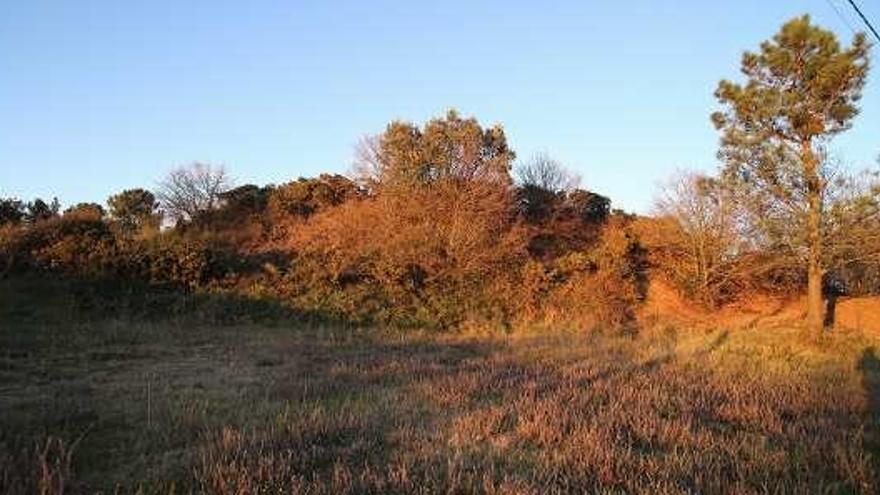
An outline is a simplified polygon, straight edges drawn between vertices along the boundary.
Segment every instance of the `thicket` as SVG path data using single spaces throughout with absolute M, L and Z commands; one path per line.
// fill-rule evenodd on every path
M 327 174 L 272 187 L 244 186 L 216 192 L 216 198 L 189 212 L 187 220 L 157 229 L 162 220 L 153 195 L 143 190 L 125 191 L 109 199 L 109 212 L 98 205 L 82 205 L 35 220 L 14 213 L 4 216 L 0 245 L 4 275 L 41 272 L 88 280 L 168 287 L 189 291 L 230 294 L 273 301 L 295 311 L 354 323 L 446 328 L 464 324 L 509 326 L 549 321 L 588 325 L 626 325 L 632 317 L 634 307 L 644 292 L 645 256 L 630 228 L 632 217 L 610 211 L 608 198 L 574 187 L 562 189 L 529 178 L 518 184 L 511 175 L 514 155 L 500 126 L 484 128 L 475 120 L 451 112 L 420 127 L 395 121 L 371 143 L 373 152 L 355 178 Z M 522 175 L 538 172 L 564 174 L 559 164 L 536 161 L 524 164 Z M 202 165 L 191 170 L 200 175 L 212 172 Z M 16 212 L 21 202 L 5 201 Z M 186 170 L 175 171 L 179 183 Z
M 387 324 L 402 327 L 450 328 L 465 325 L 508 327 L 531 325 L 620 328 L 632 323 L 651 277 L 661 277 L 709 308 L 756 291 L 796 291 L 806 278 L 803 270 L 759 248 L 738 230 L 743 224 L 720 180 L 688 173 L 674 180 L 658 201 L 657 216 L 639 217 L 610 209 L 610 199 L 578 187 L 576 178 L 546 156 L 537 156 L 514 167 L 515 157 L 500 126 L 484 128 L 474 119 L 451 113 L 420 126 L 393 121 L 382 134 L 364 143 L 357 173 L 352 177 L 326 174 L 275 186 L 246 185 L 221 191 L 190 191 L 186 194 L 216 194 L 216 198 L 191 200 L 204 205 L 161 230 L 162 211 L 153 194 L 141 189 L 124 191 L 109 198 L 107 210 L 96 204 L 80 204 L 66 210 L 33 215 L 22 201 L 3 200 L 4 223 L 0 229 L 0 267 L 4 276 L 31 273 L 58 274 L 137 297 L 151 290 L 150 300 L 173 306 L 171 294 L 212 294 L 227 302 L 258 301 L 303 315 L 359 324 Z M 835 283 L 857 294 L 880 293 L 879 265 L 866 258 L 833 273 Z M 192 167 L 195 174 L 213 173 L 208 166 Z M 178 180 L 188 169 L 177 169 Z
M 773 39 L 743 58 L 744 85 L 722 80 L 716 93 L 723 110 L 711 117 L 722 134 L 718 174 L 682 173 L 661 191 L 654 216 L 640 217 L 611 210 L 609 198 L 578 187 L 579 179 L 544 154 L 513 166 L 516 158 L 501 126 L 486 127 L 453 111 L 419 126 L 398 120 L 361 144 L 352 176 L 324 174 L 279 185 L 235 187 L 224 169 L 198 163 L 172 170 L 155 195 L 143 189 L 122 190 L 103 206 L 83 202 L 60 213 L 58 201 L 0 199 L 0 274 L 44 272 L 91 280 L 110 280 L 272 301 L 297 312 L 359 324 L 446 328 L 464 325 L 511 326 L 539 324 L 622 327 L 632 322 L 652 276 L 664 278 L 692 300 L 711 308 L 757 292 L 799 293 L 809 286 L 811 324 L 815 323 L 817 289 L 828 295 L 880 293 L 880 182 L 876 173 L 850 175 L 826 152 L 830 138 L 850 127 L 867 73 L 867 42 L 858 34 L 850 47 L 841 47 L 833 35 L 803 17 L 790 20 Z

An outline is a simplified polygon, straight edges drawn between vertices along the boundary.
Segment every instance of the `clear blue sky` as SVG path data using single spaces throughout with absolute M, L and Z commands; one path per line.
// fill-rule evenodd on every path
M 714 168 L 717 137 L 707 117 L 716 106 L 712 94 L 720 77 L 737 77 L 740 53 L 772 35 L 786 19 L 806 12 L 850 41 L 852 33 L 827 2 L 835 2 L 854 28 L 860 25 L 843 0 L 673 1 L 669 0 L 595 1 L 346 1 L 88 1 L 7 0 L 0 2 L 0 196 L 59 197 L 64 205 L 80 201 L 104 201 L 109 194 L 124 188 L 153 185 L 171 167 L 197 160 L 225 164 L 240 183 L 277 183 L 326 171 L 345 172 L 351 164 L 354 145 L 362 135 L 381 131 L 390 119 L 422 121 L 454 107 L 486 124 L 502 122 L 512 146 L 521 157 L 545 150 L 584 176 L 584 186 L 610 196 L 617 207 L 644 212 L 649 208 L 657 183 L 679 168 Z M 865 91 L 862 113 L 851 132 L 836 141 L 835 149 L 850 162 L 862 166 L 875 165 L 880 149 L 880 70 L 877 66 Z M 874 0 L 860 0 L 865 12 L 880 24 L 880 4 Z

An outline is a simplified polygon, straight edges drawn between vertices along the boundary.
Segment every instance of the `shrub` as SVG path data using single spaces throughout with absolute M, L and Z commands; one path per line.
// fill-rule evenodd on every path
M 10 269 L 25 270 L 29 269 L 46 270 L 68 274 L 95 276 L 105 272 L 108 266 L 116 262 L 115 242 L 112 233 L 105 222 L 87 215 L 71 215 L 64 217 L 55 217 L 30 225 L 6 231 L 5 240 L 6 258 L 12 260 Z

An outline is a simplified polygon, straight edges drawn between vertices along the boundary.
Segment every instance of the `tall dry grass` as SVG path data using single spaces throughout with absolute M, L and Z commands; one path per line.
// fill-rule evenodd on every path
M 109 321 L 69 324 L 18 322 L 3 329 L 0 372 L 0 492 L 35 493 L 43 486 L 56 487 L 46 493 L 88 493 L 99 491 L 185 493 L 499 493 L 650 492 L 655 493 L 876 492 L 880 483 L 877 464 L 880 369 L 872 341 L 856 333 L 831 334 L 824 343 L 811 342 L 796 330 L 687 332 L 663 327 L 634 336 L 552 332 L 498 336 L 455 336 L 330 328 L 246 326 L 216 328 L 167 323 L 137 324 Z

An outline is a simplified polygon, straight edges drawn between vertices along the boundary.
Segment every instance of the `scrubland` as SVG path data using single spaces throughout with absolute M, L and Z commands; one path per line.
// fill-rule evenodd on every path
M 182 317 L 138 321 L 104 317 L 71 316 L 62 294 L 44 290 L 45 301 L 35 305 L 34 287 L 4 281 L 0 306 L 0 491 L 7 493 L 194 493 L 473 493 L 651 492 L 655 493 L 876 492 L 880 484 L 877 465 L 880 400 L 880 370 L 875 337 L 840 329 L 818 338 L 792 325 L 690 330 L 660 323 L 634 331 L 519 331 L 512 333 L 435 333 L 297 323 L 285 320 L 217 326 Z
M 651 212 L 628 213 L 604 193 L 582 187 L 577 174 L 546 154 L 518 157 L 499 122 L 487 126 L 452 109 L 421 124 L 398 119 L 359 141 L 351 174 L 325 173 L 274 184 L 238 184 L 223 166 L 194 162 L 171 169 L 152 191 L 138 187 L 120 190 L 102 203 L 72 203 L 62 211 L 60 199 L 0 197 L 0 493 L 870 493 L 880 493 L 880 360 L 880 170 L 846 167 L 828 153 L 831 138 L 848 130 L 859 112 L 871 45 L 862 33 L 846 44 L 805 15 L 788 20 L 776 35 L 742 55 L 740 80 L 720 80 L 711 121 L 720 134 L 717 171 L 681 172 L 661 188 Z

